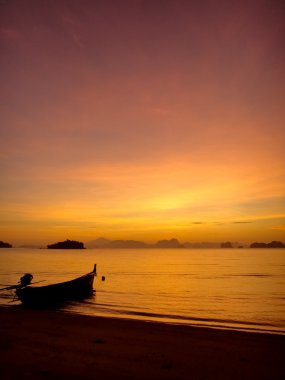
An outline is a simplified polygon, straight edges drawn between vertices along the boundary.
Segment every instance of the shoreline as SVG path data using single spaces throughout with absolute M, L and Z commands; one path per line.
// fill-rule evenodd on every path
M 144 317 L 138 318 L 131 315 L 126 316 L 123 314 L 110 315 L 106 313 L 107 314 L 98 314 L 84 313 L 71 309 L 58 308 L 56 309 L 32 309 L 26 308 L 20 303 L 12 305 L 10 304 L 0 304 L 0 313 L 2 309 L 8 308 L 13 308 L 21 310 L 28 310 L 54 312 L 58 312 L 73 316 L 73 315 L 94 318 L 109 320 L 118 320 L 131 321 L 152 324 L 164 324 L 174 326 L 183 326 L 196 329 L 216 330 L 221 331 L 237 332 L 253 334 L 257 334 L 285 336 L 285 330 L 270 329 L 266 329 L 255 327 L 236 327 L 228 325 L 218 324 L 195 323 L 181 322 L 177 322 L 173 319 L 166 318 L 165 320 L 161 320 L 153 318 L 148 319 Z
M 0 306 L 0 351 L 0 377 L 4 379 L 61 379 L 65 377 L 72 379 L 89 379 L 93 378 L 112 379 L 116 377 L 123 379 L 222 379 L 280 379 L 285 377 L 284 355 L 285 349 L 285 337 L 278 334 L 229 330 L 145 321 L 74 314 L 69 312 L 25 309 L 20 306 Z
M 63 309 L 59 311 L 67 314 L 76 315 L 80 315 L 89 317 L 93 318 L 100 318 L 113 320 L 138 321 L 138 322 L 154 324 L 163 324 L 175 326 L 183 326 L 196 329 L 200 329 L 224 331 L 259 334 L 285 336 L 285 330 L 278 330 L 273 328 L 271 329 L 266 329 L 255 327 L 236 327 L 228 325 L 218 324 L 195 323 L 183 322 L 180 321 L 178 322 L 170 318 L 166 318 L 165 320 L 161 320 L 153 318 L 148 319 L 144 317 L 138 318 L 139 314 L 135 317 L 131 316 L 125 316 L 122 314 L 111 315 L 107 314 L 100 314 L 82 313 L 78 311 L 70 310 L 65 310 Z
M 120 316 L 98 315 L 94 315 L 71 311 L 65 310 L 61 311 L 68 314 L 80 315 L 98 318 L 109 319 L 132 321 L 136 321 L 144 323 L 157 324 L 164 324 L 174 326 L 183 326 L 196 329 L 215 330 L 222 331 L 237 332 L 253 334 L 276 335 L 285 337 L 285 330 L 279 330 L 271 329 L 266 330 L 262 328 L 248 327 L 236 327 L 219 324 L 215 325 L 216 324 L 205 324 L 182 322 L 176 322 L 173 320 L 160 320 L 140 318 L 136 318 Z

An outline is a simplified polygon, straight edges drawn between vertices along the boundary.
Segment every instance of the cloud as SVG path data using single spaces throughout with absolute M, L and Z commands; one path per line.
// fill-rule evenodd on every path
M 235 221 L 232 223 L 237 224 L 246 224 L 253 223 L 253 221 Z
M 285 231 L 285 225 L 282 225 L 278 226 L 272 227 L 272 230 Z

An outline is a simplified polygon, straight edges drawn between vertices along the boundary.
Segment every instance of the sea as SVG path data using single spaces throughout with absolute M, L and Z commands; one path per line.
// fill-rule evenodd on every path
M 31 273 L 36 286 L 46 285 L 72 279 L 92 271 L 94 264 L 97 263 L 97 276 L 94 282 L 95 293 L 92 297 L 80 302 L 70 302 L 62 307 L 64 312 L 106 317 L 130 319 L 224 329 L 285 334 L 285 249 L 111 249 L 58 250 L 13 248 L 0 250 L 0 287 L 16 284 L 24 273 Z M 10 307 L 19 307 L 19 301 L 15 300 L 13 291 L 0 291 L 0 305 Z

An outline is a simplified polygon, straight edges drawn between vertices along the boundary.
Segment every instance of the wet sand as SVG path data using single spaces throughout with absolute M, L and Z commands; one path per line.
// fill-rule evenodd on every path
M 130 320 L 113 319 L 69 314 L 57 311 L 42 311 L 26 310 L 21 307 L 1 307 L 0 312 L 0 379 L 7 379 L 125 379 L 182 379 L 259 379 L 285 379 L 285 336 L 209 329 Z

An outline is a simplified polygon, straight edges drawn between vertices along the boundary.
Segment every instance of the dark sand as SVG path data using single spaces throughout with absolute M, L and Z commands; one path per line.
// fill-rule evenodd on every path
M 1 307 L 0 312 L 0 379 L 103 379 L 172 379 L 251 379 L 285 379 L 285 336 L 219 330 L 134 321 L 74 315 L 53 311 L 40 311 L 26 310 L 20 307 Z

